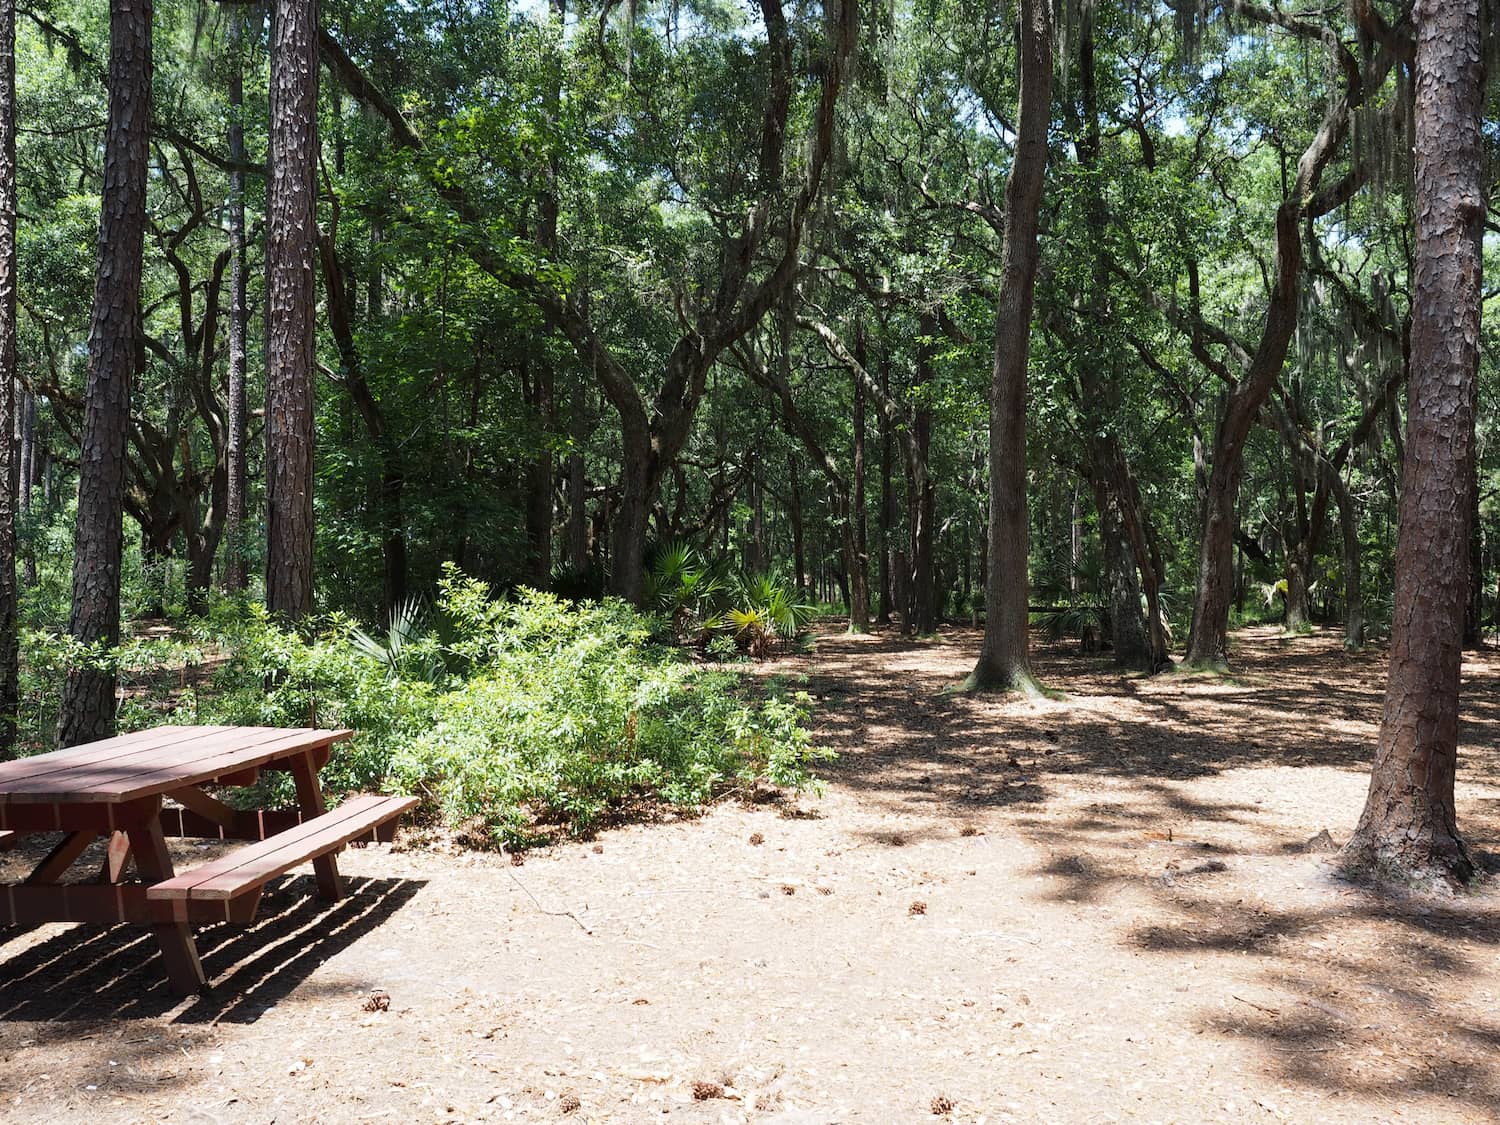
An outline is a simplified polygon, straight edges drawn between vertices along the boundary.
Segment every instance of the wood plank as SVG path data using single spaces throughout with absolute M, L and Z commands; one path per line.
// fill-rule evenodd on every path
M 89 801 L 94 800 L 115 801 L 162 791 L 168 787 L 195 786 L 210 782 L 227 773 L 239 772 L 248 766 L 267 763 L 311 749 L 324 747 L 352 736 L 350 731 L 308 729 L 282 732 L 282 737 L 258 744 L 252 748 L 235 748 L 195 760 L 166 765 L 158 769 L 115 779 L 72 795 L 74 800 Z
M 101 803 L 71 804 L 63 802 L 35 803 L 7 805 L 0 802 L 0 828 L 23 832 L 71 831 L 90 829 L 99 832 L 108 832 L 148 822 L 156 817 L 162 801 L 158 795 L 120 803 Z
M 393 820 L 419 803 L 417 798 L 365 796 L 353 798 L 336 809 L 285 832 L 148 888 L 150 899 L 228 899 L 252 889 L 321 854 L 325 854 L 371 831 L 377 824 Z
M 164 808 L 161 813 L 161 822 L 165 836 L 172 837 L 248 842 L 264 840 L 302 824 L 311 817 L 298 808 L 236 811 L 233 821 L 227 825 L 221 825 L 188 809 Z M 396 826 L 393 822 L 386 822 L 355 838 L 350 843 L 384 843 L 393 840 Z
M 113 884 L 120 883 L 123 879 L 131 859 L 131 853 L 128 835 L 125 831 L 117 831 L 111 834 L 100 874 L 101 881 Z
M 191 929 L 186 920 L 175 918 L 169 921 L 153 921 L 150 926 L 160 948 L 169 985 L 174 992 L 183 995 L 190 995 L 206 987 L 206 979 Z M 142 880 L 148 884 L 146 899 L 151 900 L 150 886 L 168 881 L 174 877 L 174 867 L 158 822 L 154 821 L 145 826 L 128 830 L 130 848 Z
M 224 921 L 242 923 L 252 922 L 261 897 L 253 892 L 228 901 L 150 901 L 144 884 L 73 884 L 69 885 L 0 886 L 0 925 L 33 925 L 52 922 L 114 924 L 119 922 L 138 924 L 185 922 L 200 924 Z
M 232 824 L 236 810 L 196 786 L 167 791 L 166 796 L 203 817 L 220 825 Z
M 289 732 L 280 728 L 258 727 L 224 727 L 220 728 L 174 728 L 175 734 L 190 733 L 159 744 L 145 741 L 125 751 L 75 761 L 54 763 L 52 768 L 34 775 L 0 783 L 0 803 L 60 798 L 114 776 L 125 776 L 156 768 L 171 767 L 238 747 L 251 747 L 284 738 Z
M 123 763 L 96 763 L 71 772 L 25 782 L 0 792 L 0 806 L 40 802 L 71 803 L 117 802 L 211 781 L 218 777 L 351 737 L 352 732 L 345 730 L 254 728 L 248 739 L 239 736 L 246 728 L 231 728 L 231 733 L 169 749 L 154 760 L 149 754 L 135 755 Z
M 26 884 L 55 884 L 98 837 L 98 833 L 92 830 L 76 831 L 65 836 L 37 866 L 25 880 Z
M 318 768 L 311 754 L 303 754 L 291 760 L 291 769 L 300 808 L 321 816 L 326 812 L 326 806 L 319 783 Z M 334 853 L 330 852 L 314 856 L 313 861 L 319 897 L 325 901 L 337 901 L 344 896 L 344 885 L 339 873 Z
M 226 726 L 201 727 L 169 726 L 149 729 L 47 753 L 0 763 L 0 793 L 43 777 L 102 762 L 125 760 L 135 755 L 237 729 Z

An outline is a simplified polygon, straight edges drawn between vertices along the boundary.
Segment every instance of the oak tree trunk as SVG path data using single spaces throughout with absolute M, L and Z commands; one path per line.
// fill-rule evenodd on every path
M 1026 486 L 1026 409 L 1028 353 L 1038 251 L 1038 221 L 1045 175 L 1052 80 L 1052 13 L 1050 0 L 1019 0 L 1021 21 L 1018 133 L 1006 194 L 1000 296 L 997 304 L 993 371 L 990 391 L 989 448 L 990 474 L 989 537 L 985 631 L 979 659 L 966 684 L 972 688 L 1035 691 L 1028 651 L 1028 516 Z
M 96 279 L 91 315 L 87 385 L 81 439 L 70 633 L 79 643 L 101 650 L 113 649 L 119 638 L 123 508 L 131 383 L 142 362 L 140 293 L 146 202 L 152 63 L 152 10 L 150 0 L 110 0 L 109 100 Z M 114 730 L 116 677 L 106 660 L 91 660 L 70 672 L 63 691 L 58 740 L 63 747 L 108 737 Z
M 926 390 L 932 378 L 933 339 L 938 331 L 937 319 L 928 311 L 924 311 L 919 318 L 915 384 L 920 396 L 914 419 L 914 450 L 909 472 L 909 523 L 910 541 L 909 610 L 904 624 L 906 633 L 921 636 L 935 632 L 937 624 L 935 569 L 935 511 L 936 489 L 929 472 L 933 421 L 933 412 Z
M 315 221 L 317 153 L 316 130 L 318 75 L 316 0 L 274 0 L 271 52 L 268 222 L 267 227 L 268 321 L 266 411 L 266 485 L 268 529 L 266 590 L 267 608 L 287 621 L 300 620 L 313 606 L 313 488 L 316 234 Z
M 1457 830 L 1454 797 L 1458 742 L 1462 628 L 1467 586 L 1469 524 L 1471 519 L 1483 232 L 1481 0 L 1416 0 L 1417 40 L 1414 117 L 1415 251 L 1406 454 L 1402 480 L 1388 679 L 1370 788 L 1361 820 L 1342 857 L 1347 869 L 1357 874 L 1427 885 L 1461 882 L 1473 877 L 1475 865 Z

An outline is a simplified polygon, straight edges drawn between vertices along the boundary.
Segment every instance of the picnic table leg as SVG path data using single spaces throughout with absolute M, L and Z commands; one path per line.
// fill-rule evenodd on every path
M 322 815 L 326 810 L 317 775 L 317 768 L 310 753 L 299 754 L 291 764 L 291 770 L 297 793 L 299 806 L 304 814 Z M 313 862 L 319 897 L 326 901 L 337 901 L 344 896 L 343 882 L 339 874 L 334 854 L 329 853 L 315 858 Z
M 169 983 L 174 992 L 184 995 L 191 995 L 204 990 L 206 982 L 191 929 L 185 921 L 151 923 L 150 928 L 160 946 Z M 141 877 L 148 885 L 172 878 L 174 872 L 160 824 L 154 821 L 147 825 L 127 829 L 131 853 Z

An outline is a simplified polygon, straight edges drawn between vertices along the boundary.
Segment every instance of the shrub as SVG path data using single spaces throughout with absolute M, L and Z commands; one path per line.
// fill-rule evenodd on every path
M 494 840 L 520 845 L 557 830 L 580 834 L 643 799 L 692 808 L 729 789 L 762 780 L 794 788 L 813 784 L 810 766 L 826 754 L 812 746 L 806 726 L 807 696 L 762 688 L 752 677 L 691 663 L 678 648 L 652 642 L 662 623 L 617 600 L 577 604 L 525 589 L 512 600 L 494 600 L 486 586 L 449 569 L 431 611 L 402 606 L 385 632 L 372 636 L 337 615 L 320 622 L 311 642 L 277 627 L 262 606 L 225 604 L 197 627 L 196 645 L 225 658 L 206 690 L 182 694 L 178 721 L 286 726 L 350 727 L 357 733 L 351 744 L 338 747 L 324 775 L 329 790 L 390 789 L 420 795 L 448 824 L 472 834 L 477 821 Z

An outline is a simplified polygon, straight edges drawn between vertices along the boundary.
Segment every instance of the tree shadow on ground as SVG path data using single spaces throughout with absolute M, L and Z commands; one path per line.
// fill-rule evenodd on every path
M 1037 898 L 1089 908 L 1127 902 L 1139 905 L 1121 941 L 1135 953 L 1214 971 L 1213 998 L 1198 1010 L 1196 1031 L 1260 1048 L 1271 1073 L 1284 1083 L 1377 1100 L 1436 1095 L 1487 1113 L 1500 1103 L 1500 1022 L 1493 1016 L 1492 999 L 1473 991 L 1474 981 L 1490 979 L 1500 951 L 1500 900 L 1492 893 L 1446 899 L 1373 893 L 1338 880 L 1329 857 L 1260 834 L 1254 846 L 1210 844 L 1192 833 L 1171 841 L 1161 834 L 1145 849 L 1141 826 L 1173 811 L 1169 786 L 1150 786 L 1136 805 L 1094 805 L 1082 817 L 1032 818 L 1020 825 L 1025 836 L 1052 854 L 1028 873 L 1037 880 Z M 1469 830 L 1488 839 L 1500 832 L 1500 809 L 1480 807 L 1468 817 Z M 1199 826 L 1221 822 L 1241 806 L 1197 800 L 1192 811 Z
M 299 875 L 268 888 L 260 908 L 261 920 L 247 927 L 220 923 L 195 929 L 197 944 L 211 990 L 186 1002 L 167 988 L 156 940 L 140 926 L 72 926 L 7 957 L 6 947 L 15 931 L 0 930 L 0 964 L 5 968 L 0 988 L 0 1021 L 64 1024 L 75 1021 L 160 1019 L 177 1009 L 171 1023 L 250 1023 L 306 983 L 314 970 L 389 919 L 420 891 L 425 881 L 345 877 L 349 893 L 337 903 L 324 903 L 311 894 L 313 879 Z
M 1049 777 L 1069 774 L 1174 781 L 1208 777 L 1236 767 L 1321 766 L 1364 771 L 1372 758 L 1383 690 L 1384 653 L 1346 654 L 1332 629 L 1300 637 L 1256 636 L 1240 640 L 1232 677 L 1173 675 L 1149 678 L 1122 673 L 1105 658 L 1077 656 L 1067 645 L 1033 641 L 1034 663 L 1044 684 L 1065 694 L 1061 701 L 1033 705 L 1014 696 L 976 695 L 954 691 L 978 649 L 978 631 L 954 629 L 934 641 L 914 642 L 888 635 L 820 637 L 806 687 L 820 702 L 817 739 L 840 756 L 822 771 L 832 780 L 894 813 L 945 817 L 1046 800 Z M 1462 770 L 1479 776 L 1500 764 L 1500 673 L 1484 664 L 1466 674 Z
M 1345 654 L 1334 631 L 1284 638 L 1267 629 L 1239 635 L 1232 676 L 1124 675 L 1105 658 L 1079 656 L 1064 645 L 1032 644 L 1040 679 L 1064 698 L 1039 702 L 953 692 L 978 651 L 979 633 L 955 629 L 934 643 L 823 637 L 807 686 L 826 703 L 818 712 L 819 740 L 841 754 L 826 774 L 895 821 L 891 829 L 864 833 L 871 843 L 889 846 L 944 835 L 994 814 L 1047 857 L 1032 870 L 1037 898 L 1113 915 L 1123 906 L 1135 920 L 1119 932 L 1121 945 L 1140 956 L 1215 968 L 1214 1000 L 1194 1007 L 1198 1032 L 1258 1048 L 1269 1073 L 1286 1084 L 1392 1102 L 1425 1094 L 1450 1099 L 1459 1114 L 1491 1113 L 1500 1100 L 1500 1022 L 1491 1011 L 1495 997 L 1472 994 L 1476 976 L 1491 982 L 1500 952 L 1500 903 L 1494 893 L 1442 903 L 1378 897 L 1334 879 L 1322 851 L 1338 842 L 1294 834 L 1295 815 L 1249 801 L 1243 778 L 1218 799 L 1211 782 L 1225 771 L 1275 767 L 1330 768 L 1348 775 L 1355 790 L 1373 755 L 1384 688 L 1385 653 Z M 1500 777 L 1500 662 L 1485 653 L 1466 655 L 1460 781 Z M 1500 838 L 1500 798 L 1467 796 L 1460 801 L 1464 833 L 1492 871 L 1498 858 L 1480 849 Z M 1286 783 L 1287 774 L 1267 773 L 1266 787 Z

